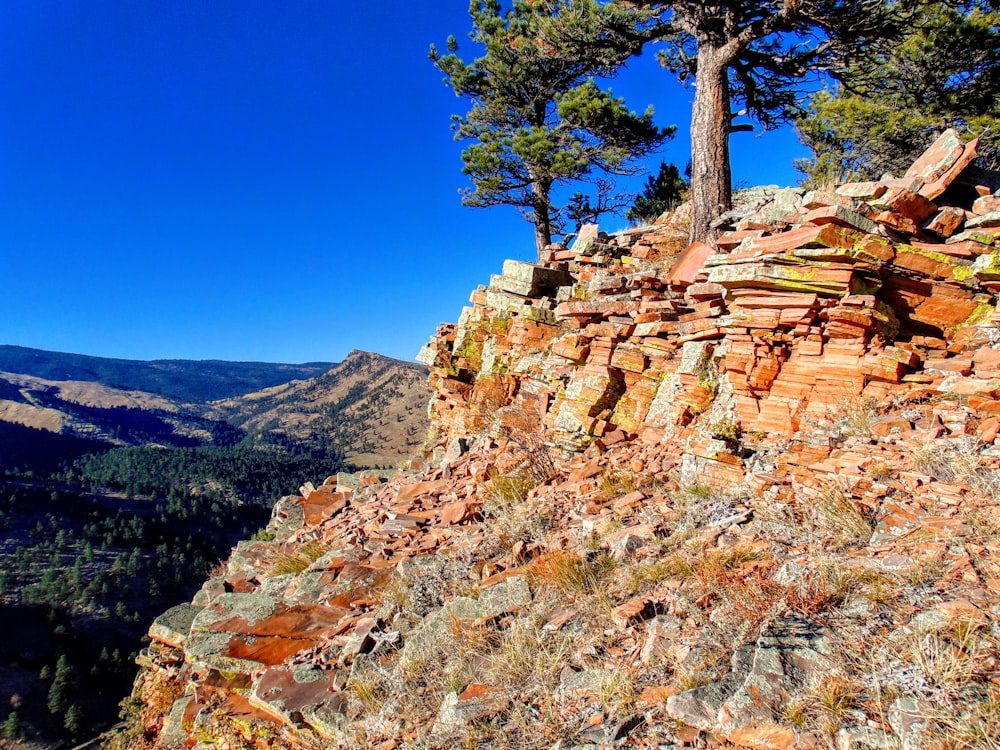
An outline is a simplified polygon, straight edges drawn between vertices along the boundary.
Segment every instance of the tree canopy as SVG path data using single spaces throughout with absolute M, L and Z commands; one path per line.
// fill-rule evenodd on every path
M 823 70 L 834 76 L 865 69 L 860 59 L 879 54 L 883 43 L 897 35 L 902 5 L 891 0 L 731 0 L 716 3 L 690 2 L 679 0 L 612 0 L 607 4 L 620 12 L 602 15 L 604 41 L 634 52 L 648 42 L 657 41 L 666 44 L 660 54 L 662 63 L 682 80 L 694 80 L 695 88 L 691 127 L 692 157 L 691 162 L 692 240 L 711 238 L 711 221 L 731 206 L 731 182 L 729 143 L 734 105 L 768 128 L 791 120 L 798 110 L 802 84 L 811 71 Z
M 589 183 L 598 188 L 593 205 L 582 193 L 574 198 L 577 216 L 610 207 L 608 175 L 635 174 L 639 160 L 660 146 L 675 130 L 656 126 L 651 108 L 638 115 L 596 81 L 614 74 L 633 50 L 606 43 L 601 33 L 603 16 L 611 11 L 593 0 L 514 0 L 506 11 L 498 0 L 473 0 L 470 7 L 473 29 L 469 36 L 483 53 L 469 63 L 459 57 L 456 39 L 449 37 L 446 55 L 431 47 L 431 57 L 457 95 L 471 101 L 469 113 L 453 116 L 456 140 L 471 141 L 463 153 L 464 172 L 471 179 L 472 188 L 464 191 L 463 203 L 475 207 L 514 205 L 534 224 L 537 249 L 541 252 L 560 231 L 567 212 L 553 202 L 553 188 L 564 183 Z M 567 35 L 585 43 L 568 46 L 555 45 L 552 41 Z
M 807 115 L 797 122 L 801 140 L 815 152 L 813 157 L 796 165 L 816 183 L 876 178 L 885 172 L 903 172 L 928 142 L 945 129 L 953 126 L 970 138 L 978 137 L 986 166 L 1000 169 L 1000 3 L 995 1 L 951 2 L 926 2 L 918 7 L 905 35 L 866 77 L 858 75 L 847 78 L 849 85 L 821 91 L 812 98 Z
M 671 163 L 661 162 L 658 175 L 648 177 L 644 189 L 634 200 L 626 215 L 630 221 L 643 222 L 652 221 L 666 211 L 677 207 L 681 202 L 688 187 L 677 166 Z

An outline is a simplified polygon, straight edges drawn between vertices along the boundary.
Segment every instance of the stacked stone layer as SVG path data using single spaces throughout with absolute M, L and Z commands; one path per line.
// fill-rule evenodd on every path
M 1000 610 L 1000 550 L 995 485 L 1000 427 L 1000 192 L 970 166 L 976 147 L 947 132 L 902 178 L 845 185 L 833 191 L 766 190 L 725 218 L 717 244 L 684 247 L 682 217 L 609 236 L 585 227 L 571 249 L 552 247 L 539 264 L 508 261 L 488 285 L 477 289 L 456 324 L 443 325 L 418 357 L 432 369 L 430 414 L 438 434 L 428 468 L 417 463 L 387 482 L 371 476 L 335 477 L 277 502 L 267 541 L 243 542 L 194 600 L 157 618 L 136 690 L 142 700 L 169 693 L 171 708 L 143 728 L 157 747 L 452 747 L 482 722 L 554 699 L 566 722 L 578 722 L 577 744 L 692 747 L 708 744 L 759 748 L 891 746 L 920 747 L 932 714 L 923 692 L 896 697 L 882 725 L 849 715 L 830 734 L 790 720 L 797 697 L 839 669 L 837 649 L 874 627 L 875 609 L 859 605 L 837 623 L 795 603 L 806 596 L 829 560 L 860 577 L 934 575 L 929 594 L 883 623 L 887 633 L 953 620 L 996 631 Z M 731 600 L 696 575 L 674 571 L 641 591 L 611 584 L 601 652 L 574 652 L 549 697 L 488 682 L 456 685 L 430 719 L 390 701 L 374 712 L 360 700 L 364 673 L 404 675 L 448 656 L 449 641 L 487 626 L 503 636 L 540 617 L 542 639 L 593 628 L 582 606 L 557 606 L 548 601 L 542 571 L 561 555 L 599 549 L 623 565 L 652 566 L 670 545 L 746 555 L 737 576 L 773 606 L 699 685 L 686 687 L 675 678 L 705 655 L 712 626 L 732 619 Z M 497 537 L 496 495 L 511 476 L 533 487 L 519 496 L 524 516 L 548 519 L 544 533 L 507 543 Z M 474 595 L 455 584 L 426 612 L 399 591 L 455 560 Z M 839 529 L 805 533 L 835 500 L 872 521 L 848 543 Z M 629 669 L 642 693 L 624 716 L 601 709 L 610 676 Z M 929 469 L 931 454 L 967 458 L 966 473 Z M 690 496 L 712 497 L 707 510 L 691 511 Z

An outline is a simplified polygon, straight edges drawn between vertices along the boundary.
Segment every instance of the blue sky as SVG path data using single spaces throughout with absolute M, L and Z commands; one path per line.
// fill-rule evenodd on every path
M 532 228 L 511 208 L 469 210 L 460 205 L 462 146 L 451 139 L 449 116 L 467 110 L 426 57 L 432 41 L 442 48 L 449 33 L 463 40 L 470 28 L 467 0 L 337 2 L 325 0 L 4 0 L 0 13 L 0 343 L 115 357 L 338 362 L 354 347 L 410 360 L 440 322 L 456 320 L 472 289 L 498 271 L 504 258 L 533 259 Z M 681 89 L 647 52 L 612 85 L 637 110 L 654 103 L 659 124 L 678 124 L 678 134 L 662 155 L 681 166 L 688 162 L 690 90 Z M 804 152 L 790 131 L 733 135 L 735 182 L 792 184 L 798 179 L 790 161 Z

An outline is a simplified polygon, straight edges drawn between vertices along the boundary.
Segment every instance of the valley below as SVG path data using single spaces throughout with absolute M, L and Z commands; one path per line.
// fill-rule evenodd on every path
M 204 578 L 237 541 L 261 533 L 275 501 L 309 479 L 318 482 L 339 471 L 396 466 L 417 450 L 426 433 L 426 385 L 422 367 L 359 351 L 325 369 L 315 366 L 253 367 L 235 362 L 228 382 L 223 362 L 208 363 L 208 375 L 191 362 L 175 366 L 167 383 L 135 363 L 103 360 L 43 351 L 31 358 L 19 347 L 0 347 L 0 369 L 18 366 L 33 372 L 0 372 L 0 626 L 6 637 L 0 649 L 0 721 L 5 721 L 0 744 L 29 748 L 52 748 L 108 728 L 118 720 L 118 704 L 128 693 L 135 674 L 135 657 L 156 614 L 192 596 Z M 289 373 L 307 375 L 319 369 L 318 375 L 286 383 L 268 382 Z M 60 371 L 82 379 L 102 377 L 118 386 L 92 379 L 57 380 Z M 137 390 L 136 385 L 159 388 L 160 392 Z M 198 398 L 223 394 L 222 402 Z

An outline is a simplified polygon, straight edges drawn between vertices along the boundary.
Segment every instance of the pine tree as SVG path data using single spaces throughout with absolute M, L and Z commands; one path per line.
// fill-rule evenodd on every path
M 995 1 L 955 2 L 922 3 L 905 36 L 875 68 L 875 83 L 866 81 L 819 92 L 812 98 L 807 115 L 797 123 L 801 140 L 815 152 L 812 158 L 796 163 L 814 184 L 879 178 L 883 173 L 900 173 L 908 167 L 930 141 L 948 127 L 956 127 L 969 138 L 980 137 L 980 149 L 985 167 L 1000 168 L 1000 7 Z
M 78 735 L 83 727 L 83 712 L 81 707 L 77 704 L 73 704 L 67 710 L 64 716 L 64 728 L 73 736 Z
M 651 108 L 641 116 L 628 110 L 623 101 L 597 84 L 594 78 L 611 76 L 633 51 L 602 43 L 598 30 L 604 9 L 596 0 L 514 0 L 505 12 L 499 0 L 471 0 L 470 13 L 473 23 L 472 40 L 484 53 L 469 63 L 460 58 L 454 37 L 449 38 L 445 56 L 432 47 L 430 56 L 457 95 L 473 103 L 467 115 L 453 117 L 456 140 L 471 141 L 463 153 L 464 171 L 474 186 L 464 192 L 463 203 L 475 207 L 514 205 L 534 223 L 537 250 L 541 252 L 561 230 L 562 211 L 553 202 L 553 187 L 566 183 L 591 181 L 602 176 L 634 173 L 635 163 L 666 141 L 673 129 L 662 129 L 653 124 Z M 561 47 L 551 41 L 568 36 L 580 43 Z
M 681 202 L 688 185 L 681 175 L 676 165 L 671 163 L 661 162 L 658 175 L 648 177 L 643 192 L 636 196 L 632 206 L 626 214 L 626 218 L 635 222 L 648 222 L 655 219 L 666 211 L 677 207 Z
M 710 223 L 731 206 L 732 192 L 729 146 L 729 134 L 734 131 L 734 106 L 767 128 L 790 121 L 800 109 L 798 87 L 811 71 L 822 70 L 833 77 L 866 70 L 861 59 L 875 58 L 898 33 L 906 3 L 887 0 L 734 0 L 730 2 L 710 3 L 675 0 L 613 0 L 610 4 L 632 14 L 604 14 L 603 40 L 632 51 L 653 40 L 666 45 L 659 55 L 662 63 L 683 81 L 693 80 L 695 90 L 691 128 L 691 241 L 713 238 Z
M 17 739 L 21 732 L 21 728 L 20 717 L 16 711 L 11 711 L 4 724 L 4 735 L 7 739 L 12 740 Z
M 50 713 L 55 714 L 61 713 L 65 710 L 67 697 L 64 684 L 58 680 L 54 680 L 49 689 L 47 696 L 47 707 Z
M 47 706 L 50 712 L 54 714 L 62 713 L 65 709 L 69 693 L 75 685 L 75 671 L 65 654 L 61 654 L 57 661 L 54 675 L 47 695 Z

